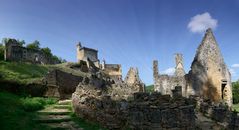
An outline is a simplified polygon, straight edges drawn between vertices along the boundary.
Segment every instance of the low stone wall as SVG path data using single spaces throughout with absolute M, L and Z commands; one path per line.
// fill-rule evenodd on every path
M 172 129 L 182 129 L 182 130 L 195 128 L 195 119 L 194 106 L 190 105 L 190 101 L 188 99 L 181 97 L 176 98 L 172 98 L 168 95 L 162 95 L 159 93 L 151 93 L 153 94 L 145 93 L 135 93 L 131 99 L 129 95 L 129 100 L 122 99 L 116 100 L 107 94 L 106 88 L 97 88 L 90 86 L 86 86 L 89 88 L 85 91 L 84 86 L 78 87 L 75 93 L 73 93 L 72 98 L 73 107 L 75 112 L 79 117 L 92 121 L 100 123 L 103 126 L 109 129 L 121 129 L 144 130 Z
M 169 129 L 194 129 L 195 127 L 195 119 L 194 106 L 187 103 L 190 103 L 184 98 L 180 98 L 174 99 L 172 98 L 168 95 L 161 95 L 157 93 L 150 94 L 146 93 L 135 93 L 134 96 L 134 100 L 130 102 L 129 101 L 129 106 L 128 110 L 129 116 L 128 120 L 129 128 L 137 130 L 148 130 Z

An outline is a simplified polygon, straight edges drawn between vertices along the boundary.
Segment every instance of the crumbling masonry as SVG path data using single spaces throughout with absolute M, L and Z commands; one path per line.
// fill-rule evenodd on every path
M 204 99 L 210 99 L 216 103 L 224 102 L 231 106 L 232 104 L 231 76 L 225 63 L 221 53 L 218 45 L 211 29 L 208 29 L 202 41 L 197 50 L 197 52 L 193 62 L 192 61 L 191 69 L 188 74 L 185 74 L 183 63 L 183 59 L 181 54 L 176 54 L 175 58 L 176 60 L 175 74 L 172 76 L 159 74 L 158 69 L 158 61 L 153 61 L 153 66 L 154 86 L 154 90 L 162 93 L 163 94 L 168 94 L 172 95 L 172 91 L 175 86 L 182 86 L 182 95 L 186 97 L 191 95 L 195 95 L 200 97 Z

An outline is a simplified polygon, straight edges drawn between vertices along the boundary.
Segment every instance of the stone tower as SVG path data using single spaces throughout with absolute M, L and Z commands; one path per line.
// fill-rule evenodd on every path
M 77 57 L 78 63 L 82 58 L 83 60 L 84 55 L 83 57 L 83 52 L 81 50 L 82 47 L 81 42 L 78 42 L 76 46 L 77 52 Z
M 175 76 L 183 77 L 185 74 L 183 63 L 183 58 L 182 54 L 177 53 L 175 56 L 176 65 L 175 70 Z
M 213 102 L 218 103 L 222 101 L 226 102 L 230 107 L 232 104 L 232 97 L 231 80 L 231 76 L 229 71 L 225 63 L 221 53 L 218 45 L 211 29 L 207 29 L 206 33 L 202 41 L 197 50 L 197 52 L 193 62 L 191 66 L 191 70 L 189 74 L 191 83 L 191 94 L 195 94 L 205 99 L 211 99 Z
M 159 61 L 155 60 L 153 62 L 153 72 L 154 82 L 156 82 L 156 80 L 157 80 L 159 75 L 158 68 L 158 62 Z

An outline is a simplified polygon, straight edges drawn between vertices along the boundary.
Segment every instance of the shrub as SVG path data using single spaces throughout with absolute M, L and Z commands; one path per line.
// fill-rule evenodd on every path
M 233 102 L 234 104 L 238 104 L 239 102 L 239 82 L 235 82 L 233 83 L 232 84 L 232 88 L 233 98 Z
M 35 111 L 36 111 L 44 108 L 44 106 L 56 103 L 56 99 L 47 98 L 35 97 L 31 98 L 27 97 L 25 98 L 21 98 L 22 106 L 25 111 L 30 111 L 28 112 Z

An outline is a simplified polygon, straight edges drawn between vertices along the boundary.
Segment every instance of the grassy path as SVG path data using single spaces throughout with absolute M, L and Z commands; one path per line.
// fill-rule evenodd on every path
M 80 128 L 78 124 L 73 120 L 72 119 L 71 115 L 72 111 L 71 106 L 71 100 L 62 100 L 64 101 L 60 101 L 56 104 L 48 107 L 44 109 L 37 112 L 38 114 L 38 118 L 36 119 L 35 120 L 40 123 L 50 128 L 50 129 L 57 130 L 83 130 L 83 128 Z

